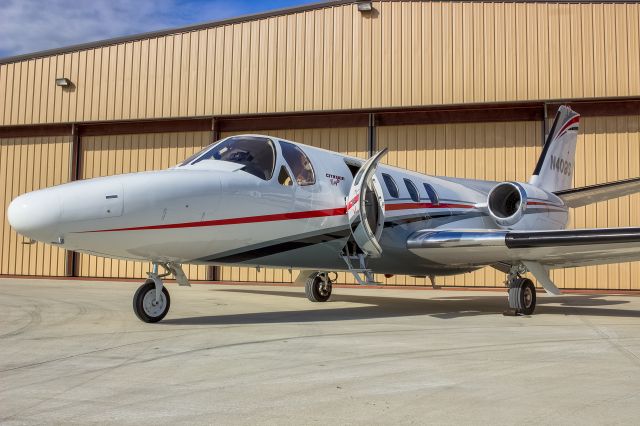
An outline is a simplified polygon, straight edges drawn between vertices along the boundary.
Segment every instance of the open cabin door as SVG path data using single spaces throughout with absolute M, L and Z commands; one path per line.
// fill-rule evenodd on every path
M 375 176 L 375 171 L 380 160 L 387 152 L 387 147 L 368 159 L 355 175 L 347 200 L 346 209 L 351 230 L 354 240 L 365 256 L 378 257 L 383 253 L 378 240 L 381 236 L 384 225 L 384 198 L 381 186 Z

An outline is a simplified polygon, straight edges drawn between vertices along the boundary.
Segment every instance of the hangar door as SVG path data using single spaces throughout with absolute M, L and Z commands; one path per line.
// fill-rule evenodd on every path
M 17 196 L 30 191 L 67 182 L 70 174 L 69 162 L 71 142 L 69 136 L 52 136 L 46 137 L 0 138 L 0 199 L 2 203 L 0 218 L 2 225 L 0 229 L 0 275 L 65 276 L 66 251 L 53 246 L 41 243 L 29 244 L 26 238 L 17 234 L 8 224 L 6 214 L 9 203 Z
M 237 134 L 248 133 L 263 134 L 286 139 L 329 150 L 335 151 L 365 159 L 368 157 L 367 140 L 367 128 L 336 128 L 332 129 L 324 128 L 319 129 L 271 130 L 262 130 L 246 132 L 223 132 L 220 137 L 227 137 Z M 290 271 L 286 269 L 270 269 L 262 268 L 259 273 L 256 268 L 224 266 L 220 268 L 220 279 L 224 281 L 239 282 L 292 282 L 297 278 L 298 271 Z M 337 282 L 346 283 L 355 283 L 350 274 L 340 273 Z
M 210 132 L 181 132 L 177 133 L 162 133 L 98 136 L 82 136 L 80 147 L 80 165 L 79 178 L 83 179 L 132 172 L 166 169 L 177 164 L 210 143 Z M 146 278 L 146 273 L 152 269 L 150 263 L 111 259 L 78 253 L 76 261 L 77 276 L 84 277 L 131 278 Z M 205 280 L 207 267 L 191 265 L 184 268 L 186 274 L 192 280 Z

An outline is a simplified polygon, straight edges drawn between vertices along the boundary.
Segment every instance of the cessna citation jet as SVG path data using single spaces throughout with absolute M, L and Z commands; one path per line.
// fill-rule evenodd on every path
M 549 269 L 640 260 L 640 228 L 567 230 L 568 209 L 640 191 L 640 178 L 574 189 L 572 184 L 579 115 L 564 105 L 559 110 L 529 182 L 498 182 L 430 176 L 380 164 L 386 149 L 365 160 L 268 136 L 254 135 L 232 136 L 217 142 L 168 170 L 119 175 L 78 181 L 24 194 L 13 200 L 8 209 L 8 221 L 17 232 L 29 238 L 84 253 L 115 258 L 151 261 L 154 265 L 147 281 L 136 291 L 133 302 L 135 314 L 144 322 L 159 322 L 169 311 L 170 298 L 162 279 L 172 274 L 180 285 L 189 285 L 181 264 L 256 266 L 302 269 L 298 282 L 304 282 L 306 295 L 313 302 L 326 302 L 332 293 L 332 271 L 350 271 L 362 285 L 374 283 L 374 273 L 430 277 L 462 274 L 489 265 L 505 273 L 511 313 L 533 314 L 536 304 L 535 284 L 523 275 L 529 271 L 549 294 L 561 294 L 549 277 Z

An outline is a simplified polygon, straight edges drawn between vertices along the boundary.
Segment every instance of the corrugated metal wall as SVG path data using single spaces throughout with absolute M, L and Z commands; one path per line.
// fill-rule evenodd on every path
M 252 131 L 251 133 L 265 134 L 302 143 L 313 146 L 363 158 L 368 158 L 367 133 L 367 128 L 340 128 L 338 129 L 308 129 L 286 130 L 272 130 Z M 284 269 L 270 269 L 262 268 L 259 273 L 255 268 L 225 266 L 220 268 L 220 278 L 225 281 L 290 282 L 297 278 L 298 270 L 291 271 Z M 339 273 L 339 282 L 354 282 L 350 274 Z M 223 132 L 220 136 L 225 137 L 246 132 Z
M 177 164 L 210 143 L 210 132 L 185 132 L 178 133 L 102 136 L 91 136 L 82 138 L 80 154 L 81 163 L 80 178 L 88 178 L 133 172 L 165 169 Z M 146 278 L 146 273 L 152 269 L 150 263 L 119 260 L 79 254 L 77 262 L 78 276 L 88 277 Z M 184 271 L 191 280 L 206 280 L 206 266 L 187 266 Z
M 527 180 L 539 154 L 542 130 L 540 122 L 511 122 L 394 126 L 377 127 L 377 148 L 389 147 L 386 163 L 430 174 L 497 180 Z M 5 218 L 8 203 L 18 195 L 31 190 L 66 182 L 69 174 L 70 137 L 0 139 L 0 174 L 3 184 L 0 189 L 3 202 L 0 255 L 0 274 L 63 276 L 65 272 L 65 252 L 56 248 L 39 243 L 32 245 L 21 244 L 24 239 L 11 230 Z M 154 134 L 82 137 L 80 177 L 85 178 L 128 172 L 168 168 L 209 143 L 210 132 Z M 620 117 L 588 117 L 582 119 L 576 157 L 575 185 L 580 186 L 640 176 L 640 116 L 624 116 Z M 640 262 L 561 270 L 553 272 L 555 281 L 563 288 L 640 289 L 636 276 L 640 275 Z M 367 158 L 367 133 L 365 128 L 309 129 L 258 132 Z M 640 226 L 640 193 L 618 199 L 572 210 L 572 227 Z M 149 264 L 112 260 L 86 255 L 79 255 L 78 274 L 87 277 L 127 277 L 144 278 Z M 253 268 L 221 267 L 221 278 L 228 281 L 291 282 L 296 277 L 296 271 L 264 269 L 259 273 Z M 501 284 L 503 275 L 487 267 L 476 273 L 437 279 L 439 285 L 491 286 Z M 395 285 L 428 285 L 424 279 L 401 276 L 390 277 L 376 276 L 379 281 Z M 191 266 L 186 269 L 191 279 L 206 279 L 206 268 Z M 353 283 L 352 277 L 341 272 L 339 282 Z M 242 132 L 222 133 L 222 137 Z
M 26 192 L 67 182 L 69 177 L 70 137 L 43 137 L 0 139 L 0 202 L 2 206 L 0 213 L 0 274 L 16 275 L 65 276 L 66 251 L 44 243 L 24 244 L 28 240 L 18 235 L 9 225 L 6 217 L 8 205 L 15 197 Z
M 0 65 L 0 125 L 344 109 L 543 99 L 640 95 L 640 3 L 464 2 L 376 2 L 373 14 L 360 14 L 354 5 L 334 5 L 311 10 Z M 519 122 L 378 127 L 378 148 L 389 146 L 388 163 L 428 173 L 495 179 L 527 179 L 540 149 L 541 123 Z M 65 252 L 42 244 L 24 245 L 5 221 L 6 207 L 13 197 L 29 190 L 66 181 L 69 175 L 69 137 L 1 139 L 0 172 L 3 203 L 0 255 L 0 274 L 64 275 Z M 209 132 L 82 137 L 81 178 L 169 167 L 209 142 Z M 583 118 L 576 162 L 576 186 L 640 176 L 639 116 Z M 566 288 L 637 288 L 638 263 L 554 271 L 557 283 Z M 262 132 L 366 158 L 366 128 L 350 129 L 312 129 Z M 640 194 L 575 210 L 575 227 L 639 225 Z M 77 267 L 82 276 L 143 278 L 148 265 L 80 256 Z M 221 272 L 224 280 L 291 281 L 290 272 L 224 267 Z M 442 285 L 497 285 L 503 277 L 490 269 L 468 275 L 437 280 Z M 378 278 L 390 284 L 425 284 L 424 280 L 405 277 Z M 70 90 L 54 86 L 54 78 L 65 76 L 75 84 Z M 206 269 L 192 266 L 188 272 L 192 279 L 204 279 Z M 349 276 L 341 274 L 340 281 L 353 282 Z
M 0 65 L 0 125 L 97 120 L 296 111 L 542 99 L 640 95 L 640 3 L 623 3 L 445 2 L 374 2 L 375 12 L 366 15 L 357 11 L 355 4 L 339 5 L 109 46 L 9 64 Z M 54 78 L 66 76 L 76 85 L 69 91 L 55 86 Z

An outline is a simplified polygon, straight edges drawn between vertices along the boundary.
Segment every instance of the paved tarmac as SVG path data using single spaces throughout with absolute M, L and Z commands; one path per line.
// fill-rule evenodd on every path
M 144 324 L 133 315 L 130 302 L 138 283 L 1 279 L 0 284 L 0 424 L 176 424 L 521 424 L 638 424 L 640 413 L 640 296 L 571 295 L 553 298 L 540 295 L 537 314 L 530 317 L 503 317 L 507 294 L 500 292 L 367 289 L 336 288 L 331 302 L 314 304 L 306 300 L 301 287 L 197 285 L 182 289 L 171 283 L 172 309 L 161 324 Z

